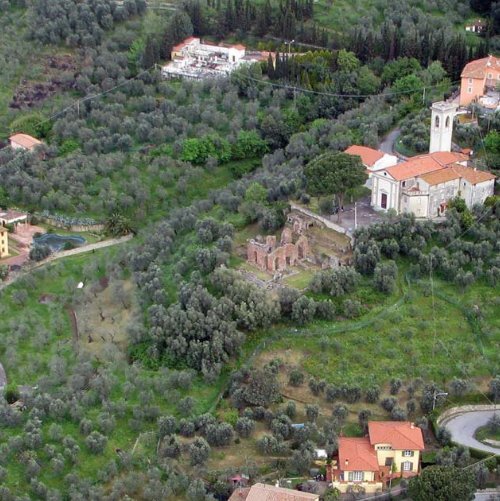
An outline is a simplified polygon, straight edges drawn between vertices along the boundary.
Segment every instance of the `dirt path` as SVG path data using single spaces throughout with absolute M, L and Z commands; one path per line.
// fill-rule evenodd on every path
M 134 236 L 130 234 L 123 237 L 108 240 L 65 251 L 55 253 L 50 255 L 47 259 L 35 264 L 27 266 L 21 271 L 15 274 L 10 274 L 8 279 L 0 284 L 0 290 L 15 282 L 17 280 L 22 276 L 36 269 L 44 266 L 49 263 L 59 259 L 79 254 L 85 253 L 112 246 L 121 244 L 131 240 Z

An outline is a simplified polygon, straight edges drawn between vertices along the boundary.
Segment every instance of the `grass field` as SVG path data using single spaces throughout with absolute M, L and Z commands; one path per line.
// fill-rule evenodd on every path
M 492 375 L 500 364 L 500 355 L 496 348 L 500 339 L 500 320 L 497 314 L 498 304 L 497 291 L 485 286 L 475 286 L 462 296 L 449 284 L 438 283 L 434 299 L 428 292 L 428 287 L 412 287 L 401 300 L 396 294 L 383 300 L 359 320 L 315 324 L 301 329 L 277 328 L 266 341 L 263 355 L 267 359 L 295 356 L 297 365 L 309 374 L 333 383 L 354 383 L 366 387 L 374 383 L 383 385 L 393 378 L 400 378 L 407 381 L 419 377 L 443 384 L 455 377 L 478 379 Z M 479 330 L 470 325 L 467 315 L 474 304 L 481 304 L 482 326 Z

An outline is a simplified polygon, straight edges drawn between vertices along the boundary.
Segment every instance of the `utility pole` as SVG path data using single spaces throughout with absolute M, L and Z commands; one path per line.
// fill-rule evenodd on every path
M 432 409 L 434 412 L 437 397 L 442 396 L 448 396 L 448 393 L 446 392 L 440 392 L 434 391 L 433 398 L 433 402 Z

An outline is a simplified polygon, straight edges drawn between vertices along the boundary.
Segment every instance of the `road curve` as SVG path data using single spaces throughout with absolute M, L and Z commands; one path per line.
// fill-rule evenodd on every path
M 380 142 L 379 146 L 379 150 L 385 153 L 390 154 L 394 154 L 394 144 L 401 132 L 399 128 L 396 128 L 389 132 L 385 138 Z
M 474 438 L 474 434 L 477 428 L 486 425 L 488 421 L 496 412 L 500 414 L 500 409 L 496 409 L 492 408 L 491 410 L 481 410 L 466 412 L 456 415 L 444 420 L 442 423 L 451 433 L 453 442 L 461 445 L 497 455 L 500 455 L 500 448 L 485 445 Z

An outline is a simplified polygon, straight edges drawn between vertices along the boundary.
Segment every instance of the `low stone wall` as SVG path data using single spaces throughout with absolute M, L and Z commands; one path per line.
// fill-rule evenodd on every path
M 487 404 L 479 404 L 477 405 L 466 405 L 458 407 L 454 407 L 449 409 L 445 411 L 437 418 L 436 422 L 439 427 L 444 424 L 451 419 L 457 416 L 461 415 L 465 413 L 479 411 L 488 411 L 495 407 Z
M 59 221 L 50 218 L 44 217 L 39 217 L 38 219 L 46 224 L 69 231 L 78 232 L 99 232 L 104 230 L 105 226 L 104 224 L 84 225 L 66 225 Z
M 352 241 L 353 237 L 352 233 L 348 230 L 339 225 L 334 223 L 326 218 L 296 204 L 292 203 L 290 205 L 291 208 L 308 216 L 324 224 L 328 228 L 345 235 Z

